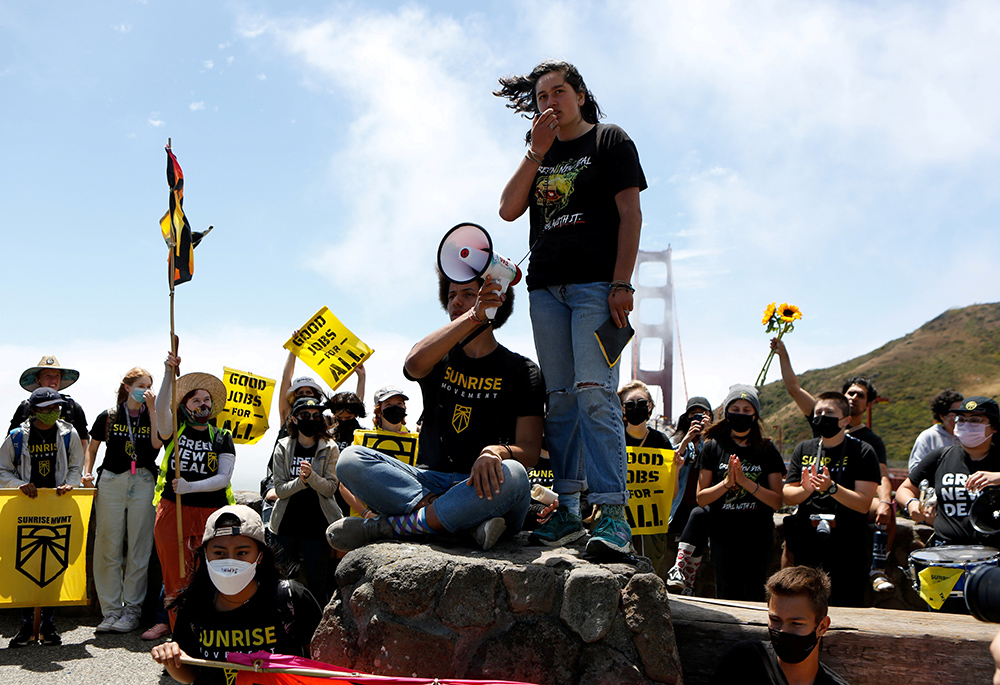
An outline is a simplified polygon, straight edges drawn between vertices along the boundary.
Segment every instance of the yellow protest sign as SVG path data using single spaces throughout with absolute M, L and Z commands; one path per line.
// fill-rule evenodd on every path
M 300 328 L 298 333 L 285 343 L 284 347 L 293 353 L 321 376 L 332 389 L 336 389 L 353 372 L 354 368 L 369 358 L 375 352 L 357 337 L 333 315 L 327 307 L 323 308 Z
M 920 586 L 919 596 L 934 609 L 940 609 L 951 593 L 954 587 L 964 572 L 963 568 L 949 568 L 932 566 L 921 570 L 918 574 Z
M 354 444 L 367 447 L 396 458 L 411 466 L 416 466 L 418 448 L 418 434 L 412 433 L 398 433 L 376 429 L 357 429 L 354 433 Z
M 231 431 L 236 444 L 255 444 L 265 433 L 269 426 L 268 418 L 275 384 L 275 380 L 224 367 L 223 378 L 227 393 L 226 406 L 217 418 L 217 425 Z
M 630 495 L 626 513 L 633 535 L 649 535 L 667 532 L 670 508 L 676 485 L 676 479 L 673 450 L 636 447 L 626 447 L 628 466 L 627 485 Z
M 53 488 L 39 488 L 37 498 L 29 498 L 18 489 L 0 489 L 0 579 L 0 605 L 12 607 L 45 607 L 61 605 L 84 605 L 88 603 L 85 548 L 88 526 L 95 489 L 78 488 L 59 496 Z

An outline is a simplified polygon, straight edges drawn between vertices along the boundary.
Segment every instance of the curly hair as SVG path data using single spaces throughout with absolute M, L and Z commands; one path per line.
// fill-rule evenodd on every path
M 878 393 L 873 383 L 869 378 L 862 376 L 855 376 L 848 379 L 843 383 L 841 393 L 845 395 L 852 385 L 858 385 L 865 388 L 866 392 L 866 402 L 869 404 L 873 403 L 878 397 Z
M 528 120 L 539 114 L 536 95 L 537 82 L 543 76 L 552 72 L 559 72 L 564 75 L 566 83 L 578 94 L 584 93 L 584 101 L 580 109 L 583 120 L 595 125 L 604 114 L 576 67 L 568 62 L 556 60 L 546 60 L 539 64 L 528 74 L 503 77 L 499 79 L 500 89 L 493 91 L 494 96 L 507 98 L 510 102 L 505 106 L 521 114 Z M 530 143 L 530 129 L 526 137 L 526 143 Z
M 964 397 L 952 388 L 941 392 L 931 400 L 930 405 L 935 421 L 942 422 L 944 415 L 950 412 L 952 403 L 964 401 Z
M 503 326 L 509 318 L 513 310 L 515 295 L 514 287 L 508 287 L 504 295 L 504 301 L 497 310 L 497 314 L 492 323 L 493 329 L 496 330 Z M 438 268 L 437 272 L 439 283 L 439 301 L 443 309 L 447 312 L 448 304 L 448 296 L 450 288 L 453 282 L 449 280 Z M 485 282 L 483 279 L 476 279 L 476 282 L 481 289 Z

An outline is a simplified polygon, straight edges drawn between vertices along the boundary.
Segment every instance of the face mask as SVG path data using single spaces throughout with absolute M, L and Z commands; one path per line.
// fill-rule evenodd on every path
M 182 405 L 181 408 L 182 414 L 185 418 L 187 423 L 192 423 L 202 425 L 204 425 L 208 423 L 211 413 L 211 407 L 206 407 L 200 408 L 197 412 L 193 413 L 189 411 L 187 407 Z
M 396 425 L 402 423 L 406 415 L 406 411 L 404 407 L 397 405 L 392 405 L 382 409 L 382 415 L 384 420 L 388 423 Z
M 245 589 L 254 578 L 257 564 L 253 562 L 248 562 L 231 559 L 215 559 L 208 562 L 208 572 L 211 580 L 219 592 L 225 595 L 235 595 Z
M 987 440 L 986 432 L 987 424 L 956 423 L 954 431 L 954 434 L 965 448 L 974 448 L 979 446 Z
M 145 399 L 144 394 L 146 390 L 142 388 L 134 388 L 131 393 L 131 396 L 133 400 L 139 403 L 144 403 Z
M 738 433 L 744 433 L 750 430 L 754 421 L 754 416 L 749 414 L 739 414 L 730 412 L 726 412 L 726 419 L 728 422 L 732 431 Z
M 798 635 L 786 632 L 782 632 L 769 628 L 770 641 L 775 652 L 779 659 L 785 663 L 794 664 L 800 663 L 808 657 L 819 642 L 816 630 L 807 635 Z
M 650 412 L 647 405 L 644 404 L 630 409 L 626 407 L 624 414 L 626 420 L 630 425 L 637 426 L 645 423 L 650 418 Z
M 836 417 L 827 415 L 820 415 L 812 417 L 810 421 L 820 435 L 825 438 L 831 438 L 835 436 L 840 432 L 841 428 L 839 424 L 840 419 Z
M 310 438 L 316 435 L 320 429 L 320 421 L 316 419 L 298 419 L 296 424 L 299 433 L 306 437 Z
M 54 425 L 61 416 L 61 408 L 56 408 L 55 410 L 44 412 L 35 412 L 35 418 L 42 423 L 48 425 Z

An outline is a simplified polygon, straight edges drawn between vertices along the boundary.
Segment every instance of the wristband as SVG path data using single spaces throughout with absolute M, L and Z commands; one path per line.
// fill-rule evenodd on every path
M 534 163 L 540 165 L 543 160 L 543 156 L 536 153 L 529 147 L 525 154 L 525 158 Z
M 919 504 L 919 498 L 915 497 L 911 497 L 906 503 L 904 506 L 904 508 L 907 512 L 909 515 L 909 504 L 912 502 L 917 501 Z
M 515 459 L 514 458 L 513 452 L 510 446 L 506 444 L 502 444 L 501 446 L 505 448 L 508 451 L 510 460 L 511 459 Z
M 891 507 L 892 507 L 892 503 L 888 501 L 883 500 L 879 500 L 880 503 L 885 504 Z
M 755 491 L 752 493 L 751 494 L 755 496 L 759 491 L 760 487 L 759 482 L 757 482 L 755 483 L 756 487 Z
M 481 320 L 476 316 L 475 307 L 474 307 L 469 310 L 469 316 L 470 320 L 480 325 L 485 324 L 489 322 L 488 320 Z

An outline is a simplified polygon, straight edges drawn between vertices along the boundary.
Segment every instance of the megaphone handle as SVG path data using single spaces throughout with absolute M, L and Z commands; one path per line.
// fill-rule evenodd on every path
M 493 281 L 499 284 L 500 288 L 499 292 L 501 295 L 505 293 L 511 280 L 504 278 L 493 278 Z M 485 310 L 485 314 L 488 320 L 492 322 L 495 318 L 499 307 L 490 307 Z

